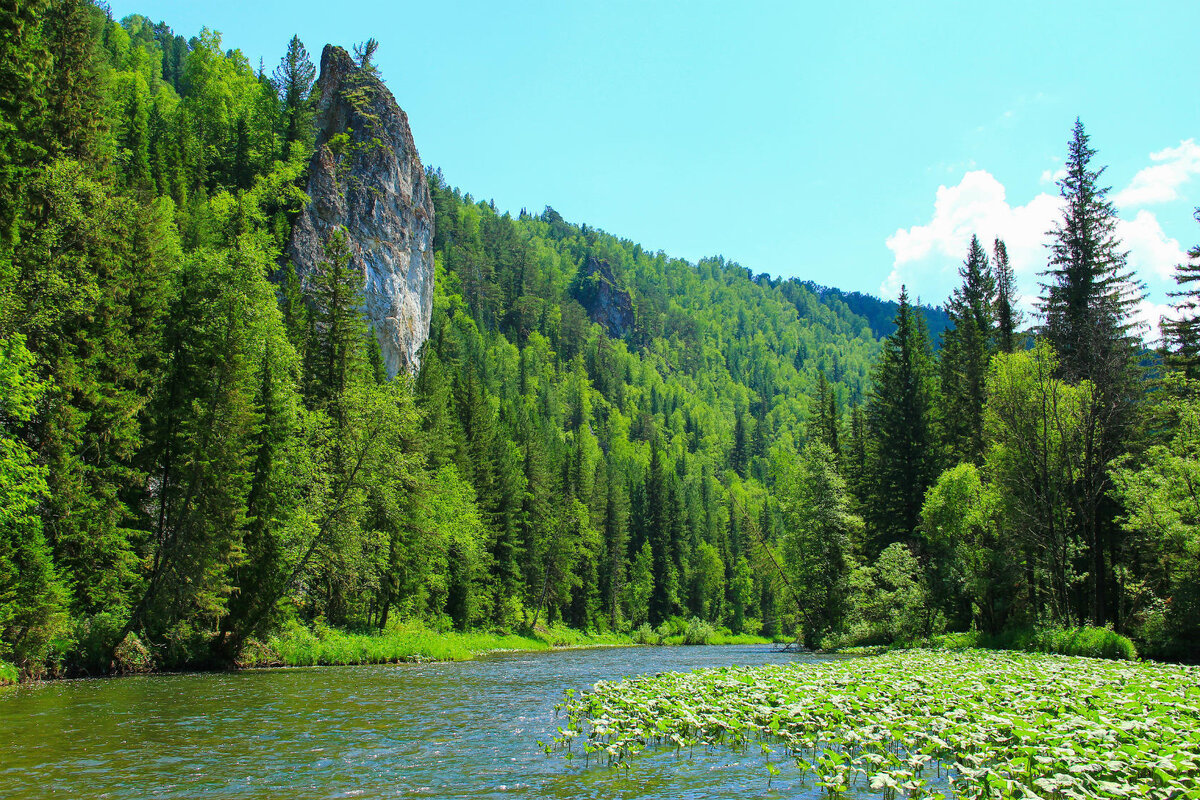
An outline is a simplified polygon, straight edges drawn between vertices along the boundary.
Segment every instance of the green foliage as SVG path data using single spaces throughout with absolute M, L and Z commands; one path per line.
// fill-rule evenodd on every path
M 908 302 L 906 293 L 902 290 L 896 321 L 897 331 L 887 339 L 873 375 L 873 386 L 866 412 L 868 445 L 867 454 L 864 511 L 873 533 L 870 554 L 875 555 L 890 543 L 910 541 L 918 524 L 925 491 L 938 475 L 940 459 L 935 413 L 936 388 L 933 362 L 926 329 Z
M 830 632 L 839 629 L 846 610 L 851 543 L 861 538 L 862 521 L 849 512 L 849 503 L 844 483 L 838 474 L 833 451 L 821 441 L 811 441 L 801 452 L 786 479 L 784 501 L 785 532 L 781 545 L 781 553 L 803 631 L 804 644 L 814 648 Z
M 964 463 L 944 472 L 927 493 L 922 512 L 922 529 L 931 596 L 950 624 L 964 627 L 973 626 L 995 633 L 1005 626 L 1020 578 L 1016 557 L 1002 537 L 999 501 L 991 487 L 986 486 L 974 464 Z
M 18 335 L 0 343 L 0 659 L 13 662 L 22 673 L 37 675 L 48 656 L 51 643 L 65 628 L 66 592 L 58 577 L 37 511 L 46 494 L 45 470 L 38 465 L 30 448 L 15 434 L 21 425 L 30 419 L 47 386 L 32 373 L 33 359 Z
M 1193 525 L 1183 488 L 1192 465 L 1193 412 L 1173 389 L 1141 459 L 1127 279 L 1082 126 L 1077 129 L 1063 191 L 1068 211 L 1053 241 L 1046 335 L 1064 349 L 1016 353 L 1011 275 L 1002 243 L 995 243 L 995 286 L 981 244 L 974 240 L 948 311 L 893 305 L 792 280 L 782 282 L 716 256 L 693 264 L 563 219 L 557 212 L 503 214 L 427 173 L 435 213 L 433 321 L 417 375 L 388 380 L 362 309 L 362 274 L 347 230 L 330 235 L 322 264 L 302 277 L 284 255 L 314 146 L 313 64 L 294 36 L 272 81 L 207 28 L 189 40 L 136 14 L 116 22 L 87 1 L 17 2 L 0 25 L 0 455 L 0 656 L 30 674 L 236 663 L 247 647 L 268 661 L 274 631 L 294 661 L 404 658 L 427 645 L 383 641 L 407 624 L 467 635 L 484 628 L 546 632 L 555 642 L 631 629 L 642 641 L 723 641 L 802 630 L 806 639 L 909 640 L 947 624 L 997 631 L 1012 625 L 1069 625 L 1111 619 L 1162 653 L 1195 633 Z M 380 143 L 373 130 L 320 138 L 345 192 L 356 156 Z M 359 48 L 350 101 L 372 102 L 375 40 Z M 952 321 L 936 366 L 927 327 L 939 332 Z M 621 298 L 619 326 L 599 298 Z M 587 270 L 604 263 L 604 292 Z
M 985 424 L 991 445 L 987 460 L 987 472 L 1000 497 L 1006 544 L 1012 548 L 1013 558 L 1024 566 L 1024 595 L 1012 599 L 1021 606 L 1018 616 L 1029 622 L 1083 623 L 1087 609 L 1078 590 L 1086 564 L 1086 545 L 1078 521 L 1073 495 L 1086 447 L 1085 437 L 1091 425 L 1093 389 L 1088 382 L 1073 386 L 1056 377 L 1058 361 L 1048 344 L 1042 342 L 1031 352 L 998 355 L 993 362 Z
M 299 666 L 469 660 L 482 653 L 501 651 L 542 651 L 557 647 L 576 647 L 626 643 L 625 639 L 612 635 L 587 635 L 564 628 L 541 629 L 535 633 L 509 634 L 482 632 L 449 632 L 433 630 L 418 623 L 400 623 L 371 634 L 352 633 L 332 628 L 319 621 L 311 627 L 294 622 L 288 624 L 281 632 L 264 642 L 251 642 L 239 660 L 243 666 Z
M 907 545 L 898 542 L 888 546 L 873 564 L 856 566 L 849 577 L 849 609 L 843 634 L 830 641 L 840 645 L 882 644 L 911 641 L 928 635 L 942 624 L 930 600 L 926 577 L 919 563 Z
M 999 650 L 1013 650 L 1116 660 L 1136 661 L 1138 657 L 1137 648 L 1131 640 L 1107 628 L 1084 626 L 1077 628 L 1033 628 L 1027 627 L 1011 629 L 995 634 L 973 631 L 945 634 L 922 641 L 920 645 L 952 650 L 979 648 Z
M 1174 380 L 1178 388 L 1163 401 L 1174 424 L 1170 440 L 1151 446 L 1137 463 L 1127 457 L 1114 473 L 1115 493 L 1127 511 L 1121 523 L 1131 536 L 1131 545 L 1150 565 L 1139 593 L 1130 592 L 1140 602 L 1133 615 L 1148 651 L 1161 656 L 1194 656 L 1200 646 L 1200 500 L 1194 491 L 1200 480 L 1200 396 L 1194 383 L 1181 376 Z M 1170 598 L 1165 603 L 1157 598 Z

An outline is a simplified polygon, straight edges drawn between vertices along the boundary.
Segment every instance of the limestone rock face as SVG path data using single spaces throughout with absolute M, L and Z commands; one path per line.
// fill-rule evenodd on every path
M 324 244 L 336 228 L 345 227 L 351 251 L 351 268 L 363 272 L 366 314 L 377 336 L 389 376 L 417 369 L 419 348 L 428 337 L 434 288 L 433 234 L 434 212 L 425 175 L 406 116 L 382 81 L 372 72 L 359 68 L 344 49 L 327 44 L 322 54 L 320 76 L 316 86 L 316 149 L 310 164 L 307 192 L 311 200 L 294 224 L 288 252 L 302 281 L 324 260 Z
M 608 262 L 589 256 L 586 262 L 582 264 L 573 282 L 572 293 L 589 314 L 593 321 L 605 327 L 610 337 L 625 338 L 634 328 L 635 316 L 630 294 L 620 286 L 614 272 Z

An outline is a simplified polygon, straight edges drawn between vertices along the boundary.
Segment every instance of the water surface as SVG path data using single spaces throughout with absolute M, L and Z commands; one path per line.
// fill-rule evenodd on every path
M 818 796 L 810 780 L 806 789 L 799 786 L 795 770 L 785 768 L 768 789 L 762 754 L 696 750 L 681 757 L 672 752 L 639 757 L 629 772 L 544 754 L 535 742 L 548 741 L 560 723 L 552 710 L 566 688 L 585 688 L 602 679 L 703 667 L 818 659 L 812 655 L 780 653 L 769 646 L 615 648 L 493 655 L 472 662 L 260 670 L 221 674 L 187 674 L 53 682 L 0 693 L 0 796 L 7 798 L 339 798 L 343 797 L 608 798 L 718 798 Z

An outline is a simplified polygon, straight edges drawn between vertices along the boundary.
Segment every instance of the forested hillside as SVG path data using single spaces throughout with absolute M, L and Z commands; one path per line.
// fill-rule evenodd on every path
M 286 624 L 370 631 L 413 619 L 434 628 L 518 630 L 558 621 L 583 630 L 633 630 L 696 618 L 733 631 L 802 636 L 808 645 L 908 640 L 954 628 L 997 632 L 1023 626 L 1113 624 L 1157 652 L 1187 655 L 1197 640 L 1197 502 L 1188 492 L 1196 448 L 1195 324 L 1171 325 L 1166 367 L 1152 371 L 1131 317 L 1138 284 L 1126 271 L 1082 125 L 1076 127 L 1062 190 L 1069 214 L 1053 237 L 1040 319 L 1020 319 L 1003 242 L 964 242 L 963 284 L 942 310 L 885 305 L 864 296 L 761 275 L 718 257 L 692 264 L 562 217 L 554 211 L 506 213 L 453 187 L 440 170 L 427 171 L 435 214 L 433 319 L 416 374 L 390 379 L 362 309 L 363 278 L 344 229 L 329 235 L 319 267 L 301 276 L 285 254 L 315 145 L 312 58 L 296 37 L 270 72 L 206 29 L 190 40 L 137 15 L 118 21 L 84 0 L 31 0 L 0 19 L 0 562 L 0 657 L 32 676 L 227 663 Z M 357 47 L 354 69 L 376 74 L 373 39 Z
M 21 47 L 6 51 L 11 123 L 4 131 L 5 538 L 2 654 L 30 672 L 203 663 L 232 659 L 247 640 L 290 618 L 361 629 L 412 616 L 436 625 L 517 627 L 559 618 L 581 628 L 625 628 L 692 615 L 741 630 L 777 631 L 794 623 L 763 544 L 777 539 L 784 510 L 773 492 L 812 420 L 862 401 L 878 344 L 861 318 L 794 282 L 779 284 L 718 258 L 691 265 L 546 212 L 513 217 L 459 193 L 433 172 L 438 267 L 435 316 L 420 372 L 410 380 L 385 381 L 341 243 L 331 241 L 324 270 L 302 283 L 282 255 L 313 142 L 310 93 L 316 70 L 297 39 L 269 75 L 206 30 L 190 40 L 138 16 L 115 22 L 86 2 L 43 2 L 7 22 Z M 603 264 L 615 295 L 628 297 L 633 324 L 619 336 L 589 315 L 587 264 Z

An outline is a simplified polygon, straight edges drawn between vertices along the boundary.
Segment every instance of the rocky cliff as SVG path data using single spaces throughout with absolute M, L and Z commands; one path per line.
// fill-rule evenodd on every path
M 377 335 L 389 375 L 417 369 L 419 349 L 428 336 L 434 287 L 433 208 L 426 179 L 405 112 L 398 107 L 392 94 L 372 71 L 359 68 L 344 49 L 327 44 L 322 54 L 320 76 L 315 89 L 317 141 L 310 167 L 307 192 L 311 200 L 294 225 L 289 253 L 302 280 L 324 259 L 324 242 L 337 227 L 346 228 L 351 251 L 351 267 L 363 272 L 366 313 Z
M 621 287 L 609 263 L 590 255 L 580 267 L 572 284 L 572 294 L 588 312 L 592 320 L 603 326 L 612 338 L 625 338 L 634 328 L 635 316 L 630 294 Z

